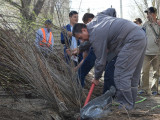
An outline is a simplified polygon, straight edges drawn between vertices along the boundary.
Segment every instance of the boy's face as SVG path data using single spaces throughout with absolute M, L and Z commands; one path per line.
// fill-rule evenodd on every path
M 88 23 L 92 21 L 91 20 L 94 18 L 88 18 Z
M 70 19 L 70 23 L 74 25 L 75 24 L 78 22 L 78 14 L 74 14 L 70 17 L 69 17 Z
M 93 18 L 88 18 L 88 21 L 86 22 L 83 23 L 86 24 L 90 22 Z
M 141 24 L 141 22 L 140 24 L 137 20 L 135 23 L 140 26 Z
M 82 41 L 82 42 L 90 40 L 89 39 L 89 34 L 86 28 L 82 28 L 82 33 L 76 33 L 75 36 L 77 40 L 78 40 L 78 39 Z

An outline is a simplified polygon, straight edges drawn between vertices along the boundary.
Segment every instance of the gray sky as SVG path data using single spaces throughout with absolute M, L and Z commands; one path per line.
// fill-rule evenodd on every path
M 112 7 L 116 9 L 117 13 L 117 17 L 120 17 L 120 0 L 82 0 L 82 3 L 81 0 L 70 0 L 72 1 L 70 5 L 72 11 L 73 10 L 79 11 L 79 22 L 82 22 L 82 20 L 81 20 L 84 13 L 86 13 L 89 8 L 91 10 L 89 11 L 95 15 L 99 12 L 100 12 L 106 9 L 111 7 L 112 4 Z M 128 13 L 127 10 L 128 8 L 129 10 L 130 4 L 129 2 L 132 0 L 122 0 L 122 6 L 123 14 L 123 18 L 128 19 L 129 19 Z M 81 6 L 80 4 L 81 1 Z M 79 8 L 80 6 L 80 10 Z
M 83 17 L 84 13 L 86 13 L 88 9 L 90 9 L 90 13 L 93 13 L 95 15 L 99 12 L 100 12 L 106 9 L 111 7 L 112 4 L 112 7 L 116 9 L 117 13 L 117 17 L 120 17 L 120 0 L 71 0 L 70 6 L 71 10 L 74 10 L 79 11 L 79 22 L 82 22 L 82 15 Z M 142 16 L 138 16 L 137 12 L 139 12 L 139 11 L 136 4 L 135 4 L 134 0 L 122 0 L 122 4 L 123 18 L 126 19 L 131 20 L 131 21 L 135 19 L 134 17 L 140 17 Z M 141 1 L 143 0 L 136 0 L 137 3 L 138 1 L 140 5 L 140 1 L 143 4 Z M 80 4 L 81 2 L 81 6 Z

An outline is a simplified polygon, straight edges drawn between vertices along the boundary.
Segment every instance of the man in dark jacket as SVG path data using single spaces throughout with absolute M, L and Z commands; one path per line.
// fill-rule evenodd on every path
M 70 56 L 73 61 L 74 61 L 75 65 L 76 66 L 78 62 L 80 62 L 82 60 L 82 56 L 81 53 L 78 57 L 76 56 L 71 56 L 70 49 L 72 49 L 77 48 L 77 47 L 80 43 L 79 39 L 77 42 L 75 38 L 75 37 L 72 36 L 72 31 L 74 24 L 76 24 L 78 21 L 78 12 L 76 11 L 72 11 L 69 13 L 69 17 L 70 23 L 63 28 L 61 34 L 61 42 L 64 46 L 64 56 L 66 60 L 67 63 L 70 63 Z
M 73 30 L 73 36 L 77 37 L 76 38 L 76 39 L 80 39 L 83 41 L 88 41 L 91 45 L 93 48 L 94 52 L 96 56 L 95 67 L 95 75 L 93 80 L 91 81 L 98 86 L 99 80 L 106 65 L 106 60 L 110 61 L 116 56 L 117 56 L 114 73 L 114 80 L 117 91 L 116 94 L 117 102 L 118 102 L 127 109 L 129 110 L 133 108 L 136 100 L 138 87 L 143 60 L 146 47 L 146 37 L 144 31 L 134 23 L 130 21 L 123 19 L 114 17 L 110 17 L 113 15 L 109 15 L 108 10 L 107 10 L 100 13 L 88 24 L 87 25 L 79 23 L 75 24 Z M 115 13 L 110 13 L 113 14 Z

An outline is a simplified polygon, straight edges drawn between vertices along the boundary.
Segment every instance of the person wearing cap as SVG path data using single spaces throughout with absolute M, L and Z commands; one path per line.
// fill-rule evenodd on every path
M 75 62 L 74 63 L 76 67 L 79 61 L 80 62 L 82 59 L 82 54 L 81 54 L 77 56 L 71 55 L 71 50 L 75 49 L 80 43 L 79 39 L 77 42 L 75 38 L 75 37 L 72 36 L 72 29 L 75 23 L 76 24 L 78 21 L 78 12 L 76 11 L 72 11 L 69 13 L 69 17 L 70 23 L 68 24 L 63 28 L 62 27 L 61 38 L 61 42 L 64 46 L 64 55 L 65 59 L 68 64 L 70 63 L 70 59 L 71 59 Z
M 36 35 L 35 45 L 39 51 L 40 51 L 45 55 L 49 54 L 53 49 L 54 42 L 54 38 L 52 33 L 51 30 L 52 25 L 53 25 L 51 20 L 46 20 L 44 24 L 45 27 L 42 28 L 37 30 Z
M 141 18 L 136 18 L 133 22 L 140 26 L 142 26 L 142 22 Z
M 154 94 L 156 90 L 157 92 L 157 87 L 159 86 L 156 86 L 158 81 L 158 76 L 159 62 L 160 48 L 157 37 L 160 36 L 160 24 L 158 23 L 157 16 L 157 9 L 153 7 L 149 7 L 145 12 L 147 15 L 147 19 L 149 20 L 145 22 L 143 26 L 144 31 L 145 30 L 147 38 L 147 47 L 146 49 L 144 61 L 142 75 L 142 83 L 141 88 L 142 86 L 142 91 L 140 91 L 140 93 L 144 93 L 148 95 L 150 95 L 152 94 L 151 87 L 153 87 L 152 91 L 153 89 L 154 93 L 153 91 Z M 151 66 L 153 67 L 153 82 L 151 86 L 149 84 L 149 78 L 150 74 L 149 73 Z M 156 82 L 155 86 L 154 84 L 155 82 L 156 80 Z M 154 87 L 152 86 L 154 85 Z
M 138 86 L 140 78 L 140 74 L 142 66 L 145 50 L 147 41 L 146 40 L 145 32 L 139 27 L 134 23 L 130 21 L 124 19 L 113 17 L 108 14 L 107 10 L 101 12 L 89 23 L 87 25 L 80 23 L 75 24 L 73 30 L 73 36 L 74 36 L 78 39 L 80 39 L 85 42 L 89 42 L 96 56 L 95 67 L 95 72 L 94 79 L 91 81 L 97 86 L 102 75 L 103 70 L 105 69 L 108 56 L 110 56 L 110 60 L 107 61 L 109 61 L 113 60 L 116 55 L 117 57 L 114 67 L 115 65 L 114 76 L 114 80 L 116 88 L 116 101 L 121 104 L 120 105 L 120 109 L 123 105 L 127 110 L 130 110 L 134 108 L 135 103 L 137 95 Z M 111 53 L 113 57 L 111 58 Z

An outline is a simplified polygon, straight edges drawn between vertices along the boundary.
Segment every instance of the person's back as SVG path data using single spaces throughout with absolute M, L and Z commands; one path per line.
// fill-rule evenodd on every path
M 119 52 L 119 50 L 122 46 L 122 41 L 125 39 L 121 39 L 127 36 L 134 28 L 139 27 L 130 21 L 123 19 L 109 16 L 108 14 L 111 14 L 112 11 L 108 11 L 108 9 L 105 11 L 100 13 L 93 19 L 91 23 L 87 24 L 87 28 L 90 33 L 94 33 L 95 34 L 90 34 L 90 40 L 91 44 L 94 40 L 93 47 L 94 46 L 99 46 L 100 50 L 101 48 L 100 46 L 105 44 L 106 46 L 106 43 L 108 48 L 111 53 L 114 49 L 114 52 Z M 95 40 L 93 39 L 97 39 L 97 41 L 94 41 Z M 115 47 L 116 47 L 116 51 L 115 48 Z M 105 41 L 104 39 L 105 37 Z M 108 32 L 105 32 L 106 31 Z M 97 33 L 99 34 L 96 34 Z
M 111 52 L 116 52 L 115 54 L 117 57 L 115 64 L 114 76 L 114 80 L 117 92 L 116 93 L 117 102 L 121 103 L 120 104 L 120 107 L 124 107 L 128 110 L 133 109 L 134 107 L 137 94 L 138 86 L 140 78 L 140 74 L 145 52 L 146 46 L 146 37 L 144 32 L 140 27 L 133 23 L 123 19 L 112 17 L 106 15 L 102 13 L 98 14 L 87 26 L 83 24 L 76 24 L 73 29 L 73 34 L 77 39 L 81 39 L 83 41 L 88 41 L 90 42 L 96 56 L 95 67 L 95 75 L 92 81 L 97 86 L 102 75 L 103 71 L 106 66 L 107 59 L 108 55 L 108 49 L 110 53 Z
M 120 32 L 122 35 L 123 33 L 123 36 L 127 35 L 130 31 L 136 27 L 136 25 L 130 21 L 123 19 L 109 16 L 104 14 L 105 13 L 101 13 L 97 15 L 92 21 L 94 21 L 94 22 L 87 24 L 88 31 L 89 30 L 94 31 L 102 33 L 101 35 L 103 36 L 107 36 L 108 41 L 114 40 L 114 38 L 118 37 Z M 104 30 L 106 31 L 106 30 L 110 32 L 106 33 L 105 34 Z

